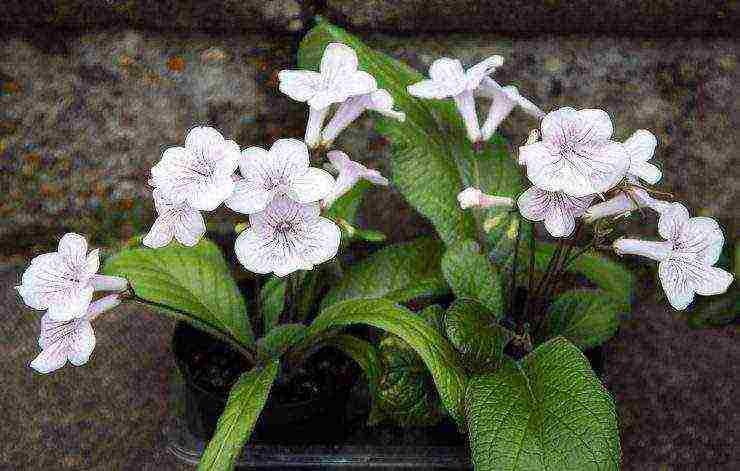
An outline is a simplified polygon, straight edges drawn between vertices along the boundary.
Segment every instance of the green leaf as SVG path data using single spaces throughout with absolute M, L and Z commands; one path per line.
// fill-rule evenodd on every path
M 290 323 L 276 326 L 266 333 L 266 335 L 257 341 L 258 352 L 267 358 L 271 359 L 279 357 L 285 353 L 292 347 L 304 339 L 307 329 L 305 325 L 301 324 Z
M 485 145 L 481 153 L 476 155 L 467 139 L 464 127 L 452 100 L 422 100 L 407 94 L 406 86 L 424 79 L 422 74 L 403 63 L 368 47 L 356 37 L 320 18 L 317 26 L 309 32 L 302 42 L 299 51 L 299 64 L 301 68 L 316 69 L 325 48 L 330 42 L 339 42 L 351 46 L 357 53 L 361 69 L 375 76 L 379 87 L 387 90 L 393 96 L 396 107 L 406 113 L 406 120 L 402 123 L 386 117 L 376 117 L 376 130 L 392 141 L 391 171 L 394 183 L 411 205 L 430 220 L 445 243 L 452 243 L 468 238 L 475 238 L 478 231 L 473 214 L 460 209 L 455 196 L 467 186 L 480 186 L 485 192 L 513 196 L 521 189 L 521 179 L 518 167 L 508 153 L 502 140 L 496 137 Z M 495 239 L 497 234 L 489 234 Z
M 452 289 L 457 298 L 469 298 L 477 300 L 491 311 L 496 318 L 500 318 L 503 314 L 504 307 L 500 276 L 488 260 L 485 255 L 481 254 L 479 245 L 470 239 L 449 246 L 442 259 L 441 266 L 445 278 Z
M 373 405 L 369 422 L 371 426 L 383 422 L 389 422 L 395 425 L 406 426 L 423 426 L 434 425 L 440 421 L 441 417 L 438 401 L 431 378 L 422 360 L 410 346 L 401 339 L 395 336 L 389 336 L 380 343 L 380 355 L 382 359 L 383 372 L 373 398 Z
M 541 328 L 541 342 L 553 337 L 563 336 L 583 350 L 597 346 L 605 342 L 615 334 L 619 325 L 619 302 L 606 292 L 598 289 L 575 289 L 564 293 L 555 300 L 553 304 L 549 307 L 547 316 Z
M 442 335 L 446 335 L 445 330 L 444 321 L 446 313 L 445 309 L 441 306 L 437 304 L 424 308 L 419 315 L 431 326 L 438 332 Z
M 284 305 L 286 285 L 285 279 L 275 277 L 271 277 L 264 285 L 261 290 L 261 302 L 264 330 L 265 334 L 278 324 L 280 315 L 283 309 Z
M 498 324 L 494 315 L 484 306 L 478 302 L 470 299 L 459 299 L 448 309 L 445 319 L 445 328 L 447 337 L 454 347 L 461 353 L 466 369 L 475 372 L 489 371 L 498 367 L 503 357 L 504 348 L 512 337 L 512 332 Z
M 619 470 L 621 457 L 617 418 L 613 400 L 593 373 L 587 360 L 576 347 L 563 338 L 557 338 L 539 346 L 519 364 L 508 358 L 500 370 L 471 378 L 467 387 L 465 401 L 473 463 L 477 471 L 552 470 Z
M 631 312 L 631 303 L 633 288 L 633 275 L 623 266 L 602 255 L 586 252 L 568 266 L 567 272 L 580 274 L 585 277 L 599 288 L 612 295 L 619 304 L 620 312 L 627 314 Z M 545 270 L 550 259 L 555 249 L 555 244 L 538 242 L 535 260 L 536 265 L 539 270 Z M 521 259 L 528 260 L 528 250 Z
M 277 375 L 279 367 L 279 360 L 274 360 L 260 370 L 256 368 L 243 374 L 232 388 L 225 409 L 218 422 L 215 434 L 210 441 L 198 466 L 198 471 L 229 471 L 233 469 L 235 461 L 242 448 L 249 438 L 267 399 L 272 385 Z
M 334 202 L 323 216 L 334 220 L 338 219 L 342 219 L 346 221 L 351 225 L 355 225 L 357 212 L 366 192 L 373 186 L 368 182 L 364 180 L 360 180 L 357 184 L 352 187 L 349 191 Z
M 410 311 L 396 305 L 391 301 L 384 299 L 354 299 L 333 304 L 321 312 L 311 325 L 307 334 L 308 339 L 329 329 L 357 323 L 363 323 L 383 329 L 403 339 L 420 356 L 431 373 L 444 406 L 460 424 L 462 419 L 462 395 L 466 379 L 464 371 L 458 360 L 458 355 L 450 344 L 421 318 Z
M 383 371 L 383 364 L 379 352 L 373 345 L 366 341 L 350 335 L 344 334 L 340 334 L 326 340 L 325 344 L 339 349 L 353 359 L 362 369 L 369 386 L 371 396 L 374 396 L 381 378 Z
M 324 308 L 343 300 L 355 298 L 375 298 L 384 297 L 399 302 L 405 302 L 417 297 L 441 295 L 447 293 L 449 289 L 439 269 L 442 246 L 440 242 L 430 238 L 421 238 L 413 241 L 392 245 L 377 252 L 345 271 L 342 278 L 327 294 L 320 305 Z
M 174 242 L 163 248 L 155 249 L 141 247 L 125 249 L 110 257 L 106 262 L 103 270 L 105 274 L 126 277 L 138 296 L 188 314 L 186 316 L 178 315 L 170 310 L 162 310 L 168 314 L 185 320 L 206 331 L 228 337 L 243 345 L 252 345 L 254 339 L 244 300 L 238 290 L 227 263 L 216 244 L 203 238 L 196 247 L 186 247 Z

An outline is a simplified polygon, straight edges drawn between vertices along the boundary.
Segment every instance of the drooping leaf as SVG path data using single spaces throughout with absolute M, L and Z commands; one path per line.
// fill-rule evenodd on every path
M 235 461 L 242 448 L 249 438 L 268 397 L 270 390 L 279 370 L 279 360 L 274 360 L 260 370 L 256 368 L 243 374 L 232 388 L 225 409 L 218 422 L 215 434 L 211 439 L 198 466 L 198 471 L 229 471 L 233 469 Z
M 445 309 L 441 306 L 437 304 L 424 308 L 421 312 L 420 315 L 425 321 L 442 335 L 446 335 L 445 333 L 444 320 L 446 313 Z
M 325 341 L 325 345 L 332 346 L 341 350 L 353 359 L 362 369 L 369 386 L 372 398 L 378 386 L 383 370 L 382 360 L 376 347 L 364 340 L 358 338 L 352 335 L 344 334 L 340 334 L 332 337 Z
M 401 426 L 424 426 L 433 425 L 439 422 L 441 418 L 440 409 L 431 377 L 422 360 L 410 346 L 398 337 L 391 335 L 381 341 L 379 348 L 383 367 L 383 371 L 373 397 L 369 422 L 371 426 L 380 423 L 390 423 Z
M 605 342 L 615 334 L 619 325 L 620 302 L 609 294 L 600 289 L 575 289 L 564 293 L 555 300 L 548 310 L 546 318 L 541 328 L 540 340 L 545 341 L 551 338 L 559 336 L 564 337 L 583 350 L 597 346 Z
M 447 311 L 445 318 L 445 328 L 447 337 L 452 344 L 462 355 L 464 367 L 470 371 L 477 372 L 489 371 L 496 369 L 502 360 L 504 348 L 512 337 L 512 332 L 498 324 L 494 315 L 484 306 L 480 303 L 471 299 L 458 299 Z
M 541 345 L 519 363 L 507 358 L 499 371 L 472 377 L 468 384 L 465 401 L 473 463 L 477 471 L 552 470 L 619 470 L 621 457 L 617 418 L 613 400 L 594 374 L 587 360 L 576 347 L 563 338 L 558 338 Z
M 163 308 L 162 312 L 187 321 L 199 328 L 220 336 L 226 336 L 243 345 L 251 345 L 254 339 L 244 300 L 238 290 L 227 263 L 216 244 L 203 238 L 195 247 L 186 247 L 174 242 L 164 248 L 154 249 L 139 247 L 125 249 L 107 259 L 103 270 L 105 274 L 121 276 L 128 279 L 137 295 L 145 299 L 174 309 L 180 313 Z
M 412 312 L 396 305 L 391 301 L 384 299 L 355 299 L 336 303 L 323 310 L 310 326 L 307 335 L 308 339 L 329 329 L 357 323 L 363 323 L 382 329 L 399 337 L 417 352 L 432 375 L 442 402 L 454 419 L 461 423 L 462 415 L 462 394 L 466 379 L 464 371 L 458 360 L 458 355 L 450 344 L 433 328 Z
M 267 358 L 277 358 L 289 350 L 294 345 L 300 342 L 304 338 L 307 329 L 305 325 L 301 324 L 290 323 L 278 325 L 273 328 L 263 337 L 258 340 L 256 345 L 259 353 Z
M 482 253 L 478 244 L 470 239 L 449 246 L 442 259 L 441 266 L 445 278 L 457 297 L 475 299 L 488 308 L 494 317 L 499 318 L 503 315 L 503 299 L 500 275 Z
M 284 279 L 276 277 L 271 277 L 264 285 L 261 290 L 261 302 L 264 331 L 266 333 L 278 324 L 280 315 L 283 309 L 284 305 L 286 284 Z
M 321 307 L 325 308 L 343 300 L 355 298 L 375 298 L 384 297 L 399 302 L 405 302 L 416 297 L 441 295 L 447 293 L 449 289 L 440 271 L 440 259 L 443 245 L 432 238 L 421 238 L 413 241 L 397 244 L 384 248 L 346 270 L 341 279 L 322 300 Z
M 384 88 L 393 96 L 396 107 L 406 113 L 406 120 L 401 122 L 385 117 L 376 117 L 376 129 L 393 143 L 391 166 L 393 182 L 412 206 L 430 220 L 445 243 L 451 243 L 476 236 L 478 231 L 472 212 L 459 209 L 456 195 L 466 187 L 477 186 L 489 193 L 512 196 L 521 190 L 521 177 L 514 160 L 510 157 L 502 140 L 497 136 L 485 145 L 480 153 L 476 154 L 466 136 L 462 122 L 451 100 L 422 100 L 407 94 L 407 86 L 423 79 L 422 74 L 396 59 L 370 48 L 356 37 L 320 18 L 317 26 L 303 39 L 299 52 L 299 65 L 303 68 L 316 69 L 325 48 L 331 41 L 347 44 L 357 52 L 361 68 L 374 76 L 380 88 Z M 489 235 L 494 243 L 498 238 L 499 228 L 494 228 Z

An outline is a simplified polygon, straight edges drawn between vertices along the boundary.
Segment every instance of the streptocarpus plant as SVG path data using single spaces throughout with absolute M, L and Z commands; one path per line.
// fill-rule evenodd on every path
M 624 143 L 614 140 L 610 116 L 602 110 L 565 108 L 545 113 L 513 87 L 500 85 L 490 76 L 504 61 L 497 55 L 465 70 L 458 60 L 443 58 L 431 65 L 429 80 L 409 67 L 370 48 L 342 30 L 321 20 L 300 45 L 298 70 L 280 72 L 280 90 L 309 107 L 305 142 L 280 138 L 269 150 L 253 147 L 243 150 L 211 128 L 194 128 L 182 147 L 169 148 L 151 172 L 158 218 L 142 242 L 108 258 L 104 277 L 97 276 L 97 253 L 87 256 L 83 238 L 65 235 L 58 252 L 34 258 L 19 289 L 29 307 L 49 310 L 42 322 L 41 353 L 31 366 L 42 372 L 86 362 L 95 343 L 89 321 L 122 301 L 140 301 L 230 342 L 254 367 L 238 380 L 198 469 L 230 469 L 240 447 L 247 441 L 277 375 L 308 356 L 319 344 L 339 347 L 362 365 L 374 399 L 371 420 L 411 424 L 428 423 L 448 414 L 469 437 L 474 465 L 479 470 L 550 469 L 618 469 L 621 459 L 615 405 L 581 352 L 611 338 L 630 306 L 631 276 L 596 250 L 607 249 L 657 260 L 659 277 L 672 306 L 684 310 L 695 296 L 722 293 L 734 277 L 715 265 L 725 239 L 711 218 L 691 218 L 683 204 L 653 199 L 661 173 L 650 161 L 657 144 L 654 135 L 641 129 Z M 389 184 L 385 178 L 332 148 L 339 133 L 366 110 L 377 112 L 376 129 L 392 141 L 391 182 L 434 226 L 438 236 L 386 247 L 352 267 L 341 267 L 335 255 L 349 237 L 375 238 L 375 234 L 354 227 L 354 213 L 367 183 Z M 222 204 L 248 217 L 233 247 L 242 266 L 253 273 L 276 275 L 258 283 L 262 293 L 250 304 L 259 310 L 249 314 L 224 259 L 214 244 L 201 239 L 206 228 L 201 214 Z M 619 216 L 648 208 L 659 213 L 660 242 L 615 237 Z M 494 130 L 517 107 L 540 123 L 513 157 Z M 340 332 L 343 325 L 366 323 L 390 333 L 378 346 Z M 569 272 L 585 276 L 592 286 L 565 290 L 561 279 Z M 475 97 L 493 100 L 483 124 L 478 121 Z M 557 243 L 535 239 L 533 224 L 541 222 Z M 339 174 L 336 180 L 320 167 L 326 157 Z M 257 340 L 251 325 L 260 319 L 265 335 Z M 119 292 L 93 302 L 95 289 Z

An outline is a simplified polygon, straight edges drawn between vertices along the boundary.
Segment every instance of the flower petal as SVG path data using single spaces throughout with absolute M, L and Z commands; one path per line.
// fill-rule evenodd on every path
M 679 237 L 673 239 L 675 246 L 675 251 L 685 257 L 694 258 L 706 265 L 713 265 L 718 261 L 724 244 L 724 235 L 717 221 L 711 218 L 705 217 L 693 217 L 681 226 Z
M 246 214 L 252 214 L 263 210 L 268 206 L 275 196 L 275 190 L 265 189 L 263 184 L 258 181 L 242 179 L 236 182 L 234 191 L 230 197 L 225 201 L 225 205 L 234 211 Z
M 539 141 L 519 147 L 519 154 L 518 163 L 521 165 L 529 165 L 530 162 L 536 162 L 535 165 L 547 163 L 552 163 L 558 160 L 560 157 L 555 147 L 548 143 L 543 141 Z
M 84 236 L 74 233 L 67 233 L 60 240 L 58 248 L 58 253 L 67 261 L 78 267 L 82 267 L 86 265 L 87 251 L 87 243 Z
M 502 56 L 495 55 L 490 57 L 489 57 L 468 69 L 465 73 L 466 81 L 466 88 L 469 90 L 473 90 L 477 88 L 483 79 L 495 71 L 495 69 L 503 65 L 504 60 Z
M 656 184 L 662 179 L 662 171 L 656 166 L 650 163 L 644 162 L 631 162 L 628 172 L 633 175 L 650 184 Z
M 79 288 L 80 287 L 69 288 L 63 291 L 57 292 L 53 303 L 49 304 L 48 314 L 52 320 L 63 321 L 83 316 L 92 300 L 94 290 L 92 286 L 86 286 Z
M 572 128 L 576 126 L 576 123 L 579 119 L 577 112 L 574 108 L 568 107 L 564 107 L 553 111 L 545 115 L 540 126 L 543 139 L 550 140 L 562 139 L 563 137 L 564 130 Z
M 226 174 L 214 174 L 210 178 L 191 183 L 193 190 L 187 195 L 186 200 L 189 206 L 195 209 L 203 211 L 211 211 L 215 209 L 228 198 L 233 194 L 235 184 L 231 176 Z
M 206 232 L 206 227 L 204 219 L 199 211 L 187 208 L 183 208 L 180 212 L 174 227 L 174 237 L 182 244 L 189 247 L 195 246 L 200 240 Z
M 520 212 L 522 216 L 531 221 L 543 221 L 549 208 L 550 200 L 548 192 L 542 190 L 535 186 L 532 186 L 519 196 L 517 203 Z
M 421 98 L 430 99 L 443 99 L 452 97 L 462 92 L 461 87 L 451 87 L 446 84 L 431 80 L 424 80 L 408 86 L 407 90 L 410 95 Z
M 174 230 L 171 219 L 168 215 L 159 215 L 152 226 L 149 231 L 143 239 L 142 244 L 147 247 L 154 248 L 159 248 L 167 246 L 171 241 L 174 235 Z
M 657 144 L 657 138 L 649 131 L 642 129 L 632 134 L 624 143 L 624 145 L 628 152 L 631 160 L 633 164 L 642 162 L 646 162 L 653 157 Z
M 561 238 L 570 236 L 575 231 L 575 218 L 573 214 L 567 210 L 566 206 L 562 204 L 552 204 L 545 215 L 544 224 L 548 233 L 554 237 Z
M 301 102 L 306 102 L 314 96 L 320 88 L 321 80 L 321 74 L 313 71 L 299 70 L 282 70 L 278 75 L 280 91 L 294 100 Z
M 78 324 L 76 329 L 70 336 L 68 341 L 69 343 L 68 360 L 74 365 L 79 366 L 87 363 L 96 343 L 96 339 L 90 322 L 83 319 Z
M 670 260 L 660 262 L 658 272 L 661 284 L 671 305 L 677 310 L 683 310 L 693 301 L 695 293 L 694 287 L 689 281 L 682 263 Z
M 451 95 L 456 95 L 462 92 L 465 88 L 467 79 L 460 60 L 443 57 L 434 61 L 431 65 L 429 71 L 430 78 L 436 82 L 443 85 L 452 91 L 456 91 Z
M 288 193 L 289 197 L 300 203 L 309 203 L 318 201 L 328 196 L 332 192 L 335 181 L 331 174 L 322 169 L 311 167 L 302 175 L 294 177 Z
M 235 244 L 235 252 L 239 261 L 245 269 L 254 273 L 264 274 L 271 273 L 276 265 L 275 254 L 274 255 L 275 246 L 268 240 L 263 239 L 254 228 L 249 228 L 241 233 L 237 238 Z
M 287 139 L 278 139 L 271 147 L 269 151 L 269 164 L 273 172 L 273 181 L 276 176 L 290 181 L 291 177 L 303 174 L 309 167 L 309 152 L 306 144 L 302 141 L 295 139 L 289 138 Z
M 350 75 L 356 71 L 358 67 L 358 58 L 353 48 L 341 43 L 330 43 L 325 49 L 321 60 L 319 69 L 322 75 L 330 78 Z
M 303 240 L 301 253 L 301 257 L 312 264 L 317 265 L 331 259 L 337 254 L 341 237 L 341 232 L 338 226 L 332 221 L 326 218 L 318 217 L 310 227 L 307 237 Z
M 581 119 L 581 123 L 578 132 L 578 138 L 583 142 L 595 140 L 599 141 L 609 139 L 613 132 L 613 125 L 609 116 L 605 111 L 598 109 L 583 109 L 576 112 Z
M 362 71 L 358 71 L 346 77 L 343 77 L 341 81 L 337 82 L 335 86 L 339 97 L 336 101 L 337 102 L 345 101 L 348 97 L 367 94 L 372 92 L 377 89 L 377 84 L 375 78 L 367 72 Z
M 44 349 L 37 356 L 29 365 L 32 368 L 38 372 L 43 374 L 47 374 L 61 368 L 66 364 L 69 350 L 66 342 L 61 342 L 55 343 Z
M 669 209 L 661 213 L 658 220 L 658 232 L 665 240 L 677 240 L 682 232 L 684 226 L 689 222 L 689 211 L 682 203 L 674 202 Z
M 99 249 L 94 249 L 87 255 L 85 265 L 85 269 L 89 275 L 94 275 L 99 269 L 100 264 L 99 255 Z

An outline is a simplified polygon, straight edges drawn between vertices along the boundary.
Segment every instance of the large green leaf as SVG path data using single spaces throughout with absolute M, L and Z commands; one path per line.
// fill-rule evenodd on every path
M 476 372 L 489 371 L 498 367 L 503 357 L 504 348 L 512 337 L 511 332 L 497 323 L 493 314 L 479 302 L 469 299 L 458 299 L 448 310 L 445 317 L 445 327 L 447 337 L 454 347 L 461 353 L 465 369 Z
M 379 347 L 383 368 L 383 372 L 373 396 L 373 405 L 369 419 L 370 425 L 389 422 L 395 425 L 406 426 L 421 426 L 437 424 L 441 418 L 440 408 L 431 377 L 422 360 L 410 346 L 398 337 L 392 335 L 382 340 Z
M 300 342 L 304 338 L 307 329 L 305 325 L 292 323 L 278 325 L 273 328 L 263 337 L 257 341 L 258 352 L 267 358 L 276 358 L 287 352 L 292 346 Z
M 564 293 L 555 300 L 548 310 L 547 316 L 541 328 L 540 339 L 545 340 L 554 337 L 561 336 L 566 338 L 583 350 L 602 344 L 615 334 L 619 325 L 620 304 L 614 297 L 599 289 L 576 289 Z
M 372 396 L 379 383 L 383 370 L 382 360 L 378 351 L 375 346 L 366 341 L 351 335 L 345 334 L 340 334 L 330 338 L 324 342 L 325 345 L 332 346 L 341 350 L 355 361 L 362 369 L 369 386 L 370 391 Z
M 477 231 L 473 213 L 459 209 L 456 195 L 467 186 L 480 186 L 485 192 L 514 196 L 521 188 L 520 174 L 514 161 L 510 158 L 502 140 L 498 136 L 486 144 L 480 153 L 476 154 L 467 139 L 463 124 L 451 100 L 422 100 L 407 94 L 407 86 L 424 78 L 421 74 L 407 65 L 387 55 L 370 48 L 353 35 L 320 19 L 317 26 L 303 39 L 299 52 L 299 65 L 303 68 L 316 69 L 325 48 L 331 42 L 345 43 L 356 50 L 361 68 L 375 77 L 379 87 L 388 90 L 393 97 L 396 107 L 406 113 L 406 120 L 402 123 L 386 117 L 376 117 L 377 130 L 391 140 L 393 157 L 391 162 L 392 176 L 395 185 L 418 211 L 432 222 L 443 241 L 450 243 L 468 238 L 475 238 Z M 507 224 L 503 223 L 490 234 L 493 239 L 497 239 L 501 230 Z
M 477 300 L 486 307 L 497 319 L 503 315 L 503 299 L 500 275 L 485 256 L 481 253 L 479 245 L 475 241 L 466 240 L 449 246 L 442 259 L 441 264 L 442 271 L 446 280 L 451 287 L 456 297 L 461 298 L 469 298 Z
M 233 469 L 235 461 L 242 448 L 249 438 L 268 397 L 270 390 L 279 370 L 279 360 L 274 360 L 260 370 L 256 368 L 243 374 L 232 388 L 224 411 L 219 419 L 215 434 L 211 439 L 198 466 L 198 471 L 229 471 Z
M 563 338 L 556 338 L 538 347 L 520 363 L 507 359 L 500 370 L 471 378 L 467 386 L 465 401 L 473 462 L 477 471 L 572 470 L 618 470 L 621 459 L 618 424 L 613 400 L 593 373 L 587 360 L 576 347 Z
M 263 323 L 264 333 L 268 332 L 279 323 L 279 319 L 284 306 L 286 283 L 284 278 L 272 277 L 264 285 L 261 290 L 261 303 Z
M 466 379 L 464 371 L 453 348 L 437 331 L 421 318 L 410 311 L 396 305 L 391 301 L 384 299 L 354 299 L 334 304 L 323 310 L 310 326 L 307 337 L 310 338 L 329 329 L 357 323 L 363 323 L 383 329 L 403 339 L 420 356 L 431 373 L 444 406 L 458 422 L 462 424 L 462 395 Z
M 341 279 L 322 300 L 322 309 L 343 300 L 355 298 L 375 298 L 384 297 L 399 302 L 405 302 L 416 297 L 446 294 L 449 290 L 440 270 L 440 258 L 443 247 L 441 243 L 431 238 L 421 238 L 416 240 L 390 246 L 379 251 L 345 271 Z
M 125 249 L 107 259 L 103 270 L 106 274 L 126 277 L 138 296 L 173 310 L 163 309 L 165 313 L 187 321 L 197 327 L 220 336 L 225 336 L 243 345 L 251 345 L 254 340 L 244 300 L 239 292 L 226 261 L 217 246 L 213 242 L 203 239 L 194 247 L 186 247 L 174 242 L 164 248 L 154 249 L 142 247 Z

